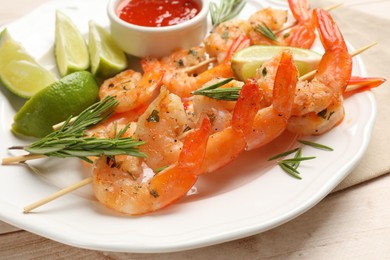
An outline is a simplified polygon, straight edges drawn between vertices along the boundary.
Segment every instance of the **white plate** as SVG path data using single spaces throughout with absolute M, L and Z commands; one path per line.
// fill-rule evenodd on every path
M 269 146 L 263 149 L 244 154 L 236 161 L 220 172 L 202 177 L 193 190 L 193 194 L 183 199 L 179 203 L 153 214 L 140 217 L 126 217 L 108 210 L 93 198 L 90 187 L 86 187 L 46 205 L 29 214 L 22 214 L 23 207 L 83 178 L 86 173 L 77 160 L 43 159 L 33 162 L 42 174 L 36 174 L 30 169 L 20 166 L 0 166 L 0 218 L 5 222 L 48 238 L 73 246 L 92 249 L 128 252 L 170 252 L 202 247 L 248 236 L 265 231 L 293 219 L 316 204 L 350 173 L 362 156 L 368 145 L 376 113 L 376 104 L 373 96 L 369 91 L 352 96 L 345 101 L 346 117 L 342 124 L 325 135 L 309 139 L 335 148 L 333 152 L 327 152 L 304 146 L 303 155 L 318 156 L 315 160 L 308 161 L 302 164 L 301 169 L 302 180 L 293 179 L 272 163 L 265 161 L 270 156 L 294 146 L 294 136 L 284 135 Z M 52 52 L 54 29 L 54 9 L 61 9 L 72 17 L 81 30 L 86 34 L 88 20 L 93 19 L 103 25 L 107 25 L 108 20 L 105 13 L 106 1 L 87 0 L 75 1 L 51 1 L 24 17 L 7 26 L 11 34 L 18 40 L 43 64 L 52 70 L 55 66 Z M 0 101 L 1 140 L 0 149 L 1 158 L 11 156 L 6 147 L 27 143 L 11 134 L 10 129 L 14 115 L 21 102 L 1 86 Z M 354 59 L 354 75 L 366 74 L 361 60 Z M 263 6 L 254 1 L 249 1 L 243 15 Z

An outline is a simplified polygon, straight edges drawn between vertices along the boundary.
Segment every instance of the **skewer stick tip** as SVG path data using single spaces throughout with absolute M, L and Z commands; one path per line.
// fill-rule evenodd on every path
M 323 9 L 326 11 L 330 11 L 335 9 L 341 6 L 342 5 L 344 4 L 342 3 L 336 3 L 336 4 L 329 6 Z
M 378 42 L 374 42 L 372 43 L 367 45 L 363 47 L 358 49 L 352 53 L 351 54 L 352 56 L 356 56 L 356 55 L 360 54 L 370 48 L 376 45 L 377 43 L 378 45 Z
M 39 154 L 26 154 L 28 155 L 24 155 L 11 157 L 1 159 L 1 164 L 4 165 L 16 164 L 22 162 L 24 162 L 28 160 L 38 159 L 42 158 L 46 158 L 47 156 Z
M 56 199 L 88 184 L 92 182 L 92 177 L 88 177 L 76 183 L 57 192 L 52 194 L 47 197 L 30 204 L 23 208 L 23 213 L 28 213 L 35 209 Z

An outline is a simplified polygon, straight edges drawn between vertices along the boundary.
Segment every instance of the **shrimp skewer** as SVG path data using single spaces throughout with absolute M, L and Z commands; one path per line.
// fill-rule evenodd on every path
M 273 37 L 268 37 L 271 35 L 265 35 L 263 29 L 271 30 L 271 32 L 281 30 L 288 19 L 288 10 L 281 10 L 270 8 L 266 8 L 258 11 L 251 15 L 249 19 L 248 18 L 248 22 L 251 26 L 251 29 L 248 34 L 251 40 L 251 45 L 284 45 L 283 36 L 279 37 L 276 35 L 272 34 Z
M 223 77 L 226 78 L 230 77 L 234 77 L 234 73 L 231 68 L 230 62 L 235 52 L 241 49 L 249 46 L 249 39 L 243 36 L 239 36 L 233 43 L 230 47 L 228 53 L 223 62 L 217 65 L 212 68 L 205 71 L 196 76 L 192 75 L 188 75 L 186 70 L 178 70 L 176 66 L 172 66 L 170 62 L 166 62 L 163 58 L 162 63 L 165 70 L 165 75 L 163 80 L 163 84 L 173 93 L 183 98 L 189 97 L 191 96 L 191 92 L 201 87 L 202 85 L 215 78 Z M 178 53 L 174 53 L 170 56 L 176 56 Z M 191 51 L 187 51 L 184 53 L 188 52 L 192 53 Z
M 273 100 L 270 106 L 260 109 L 256 115 L 254 122 L 250 131 L 246 133 L 247 145 L 247 149 L 250 150 L 260 147 L 270 142 L 280 135 L 288 126 L 288 120 L 290 119 L 294 102 L 294 98 L 296 91 L 296 86 L 298 78 L 298 70 L 296 66 L 293 62 L 292 52 L 288 50 L 281 52 L 279 64 L 277 68 L 273 91 Z M 251 80 L 250 83 L 257 86 L 256 80 Z
M 271 106 L 264 108 L 261 107 L 261 102 L 262 94 L 255 80 L 249 79 L 242 88 L 238 99 L 233 110 L 232 121 L 231 125 L 223 130 L 210 135 L 203 166 L 202 172 L 206 173 L 214 171 L 224 166 L 236 158 L 239 154 L 245 150 L 251 150 L 262 146 L 270 142 L 276 138 L 286 129 L 291 113 L 294 97 L 298 71 L 292 59 L 292 51 L 284 51 L 278 69 L 274 90 L 274 100 Z
M 258 102 L 261 98 L 261 92 L 257 87 L 253 88 L 252 84 L 246 83 L 241 90 L 239 98 L 236 103 L 233 112 L 231 125 L 220 131 L 214 133 L 210 135 L 203 164 L 201 173 L 210 173 L 226 165 L 238 157 L 240 153 L 244 151 L 247 145 L 245 134 L 249 132 L 257 112 L 260 107 Z
M 251 27 L 247 20 L 236 19 L 234 20 L 226 21 L 218 25 L 210 34 L 204 41 L 204 43 L 207 53 L 212 57 L 216 57 L 218 62 L 221 63 L 226 57 L 231 46 L 235 40 L 239 37 L 249 37 L 249 32 L 251 31 Z
M 224 60 L 234 40 L 238 37 L 249 37 L 251 45 L 274 45 L 291 46 L 305 48 L 310 48 L 316 38 L 315 29 L 315 23 L 312 16 L 312 10 L 310 10 L 307 0 L 289 0 L 289 7 L 296 21 L 293 26 L 290 26 L 291 30 L 285 34 L 280 34 L 286 29 L 285 25 L 288 21 L 288 11 L 270 8 L 266 8 L 259 10 L 251 15 L 248 20 L 240 20 L 238 19 L 224 22 L 218 25 L 204 41 L 207 51 L 211 57 L 216 57 L 220 63 Z
M 342 35 L 337 26 L 327 11 L 316 9 L 314 15 L 321 41 L 325 49 L 325 53 L 322 58 L 317 73 L 311 82 L 305 81 L 299 83 L 293 109 L 293 116 L 290 120 L 288 130 L 299 134 L 308 135 L 312 134 L 316 135 L 324 133 L 328 131 L 341 122 L 344 117 L 343 100 L 343 95 L 351 76 L 352 68 L 352 58 L 348 50 Z
M 210 127 L 210 122 L 206 117 L 202 123 L 201 127 L 188 133 L 184 141 L 183 148 L 180 154 L 177 162 L 160 172 L 156 174 L 148 180 L 143 180 L 144 176 L 141 174 L 130 173 L 123 169 L 116 168 L 115 163 L 103 156 L 97 161 L 93 171 L 92 178 L 93 190 L 96 197 L 102 204 L 119 212 L 131 215 L 138 215 L 152 212 L 167 206 L 186 195 L 190 188 L 195 184 L 205 153 Z
M 137 122 L 137 127 L 135 131 L 136 139 L 140 139 L 146 143 L 139 148 L 139 150 L 147 155 L 145 162 L 152 169 L 156 169 L 170 165 L 177 161 L 183 145 L 183 137 L 188 125 L 187 115 L 180 97 L 170 92 L 164 87 L 161 90 L 159 95 L 150 105 L 147 109 L 140 117 Z
M 325 51 L 313 80 L 299 80 L 292 115 L 299 116 L 312 112 L 320 112 L 328 106 L 334 96 L 338 96 L 343 93 L 349 81 L 352 69 L 352 58 L 348 51 L 343 38 L 337 26 L 327 12 L 317 9 L 315 13 L 319 13 L 317 26 Z M 271 102 L 271 94 L 273 87 L 273 82 L 275 78 L 278 64 L 280 60 L 280 55 L 276 55 L 269 61 L 263 64 L 257 71 L 256 77 L 260 88 L 265 92 L 264 99 L 264 104 L 268 106 Z

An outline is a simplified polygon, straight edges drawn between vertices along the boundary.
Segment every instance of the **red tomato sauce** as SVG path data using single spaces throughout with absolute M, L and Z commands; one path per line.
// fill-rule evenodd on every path
M 129 23 L 142 26 L 153 27 L 159 27 L 175 25 L 191 19 L 199 13 L 200 9 L 199 4 L 193 0 L 127 0 L 119 4 L 117 11 L 119 18 Z

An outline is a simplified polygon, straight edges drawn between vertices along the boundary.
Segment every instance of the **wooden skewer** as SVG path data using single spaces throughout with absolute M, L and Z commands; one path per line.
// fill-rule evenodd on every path
M 54 131 L 58 130 L 64 125 L 65 121 L 61 122 L 52 126 L 52 128 Z M 77 115 L 76 117 L 72 117 L 69 121 L 68 124 L 72 124 L 77 118 Z
M 351 54 L 352 58 L 353 57 L 361 53 L 377 44 L 377 42 L 374 42 L 357 50 L 352 53 Z M 314 70 L 304 75 L 299 78 L 299 81 L 309 80 L 313 78 L 317 71 L 318 70 Z
M 186 73 L 190 73 L 201 67 L 217 60 L 214 56 L 213 58 L 210 58 L 205 60 L 201 62 L 196 65 L 183 69 L 182 71 Z
M 32 211 L 32 210 L 60 197 L 69 193 L 86 185 L 92 182 L 92 177 L 89 177 L 77 183 L 63 189 L 49 196 L 31 204 L 24 207 L 23 211 L 24 213 L 28 213 Z
M 2 159 L 2 165 L 16 164 L 17 163 L 23 162 L 29 160 L 44 158 L 48 157 L 47 156 L 38 154 L 29 154 L 25 155 L 17 156 L 5 158 Z M 59 129 L 63 126 L 65 121 L 52 126 L 53 130 L 55 131 Z M 73 123 L 76 119 L 77 117 L 78 116 L 74 117 L 69 120 L 69 124 Z
M 298 24 L 298 21 L 295 21 L 294 23 L 279 30 L 275 32 L 275 35 L 282 33 L 282 32 L 292 28 Z M 326 11 L 330 11 L 334 9 L 335 9 L 343 4 L 344 3 L 340 3 L 336 4 L 329 6 L 323 9 Z
M 5 158 L 2 159 L 2 165 L 6 165 L 18 163 L 23 162 L 29 160 L 42 158 L 46 158 L 47 156 L 39 154 L 26 154 L 28 155 L 17 156 L 13 157 Z
M 330 11 L 335 9 L 341 6 L 342 5 L 344 4 L 342 3 L 337 3 L 335 4 L 334 4 L 325 8 L 322 8 L 326 11 Z

